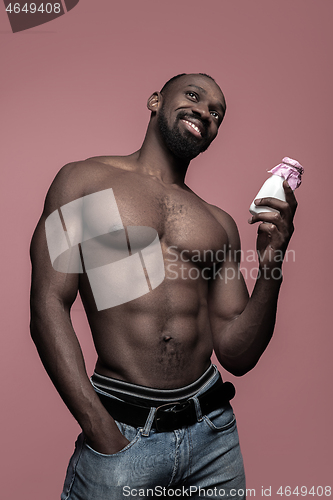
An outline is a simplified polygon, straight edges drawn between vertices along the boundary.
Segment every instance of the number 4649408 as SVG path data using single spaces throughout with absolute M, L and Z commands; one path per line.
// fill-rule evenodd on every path
M 44 8 L 44 3 L 42 3 L 37 7 L 36 3 L 25 3 L 21 9 L 20 3 L 14 3 L 12 7 L 12 3 L 8 3 L 10 4 L 6 7 L 6 11 L 10 13 L 15 13 L 17 14 L 21 12 L 28 13 L 33 13 L 38 12 L 43 13 L 45 12 L 49 14 L 53 12 L 57 14 L 61 12 L 61 7 L 60 3 L 46 3 Z
M 325 496 L 331 496 L 331 486 L 319 486 L 315 487 L 313 486 L 309 489 L 305 486 L 297 487 L 293 489 L 289 486 L 283 487 L 282 486 L 277 490 L 277 494 L 283 496 L 289 496 L 293 495 L 298 496 L 320 496 L 318 497 Z

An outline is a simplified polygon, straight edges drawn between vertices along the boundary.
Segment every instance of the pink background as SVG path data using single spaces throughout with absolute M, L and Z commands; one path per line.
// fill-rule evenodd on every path
M 1 349 L 1 497 L 10 500 L 48 500 L 59 499 L 66 467 L 79 429 L 48 379 L 29 336 L 29 311 L 28 306 L 30 267 L 28 249 L 31 236 L 40 214 L 47 189 L 59 168 L 68 162 L 104 154 L 127 154 L 140 147 L 149 117 L 145 101 L 154 90 L 159 90 L 168 78 L 180 72 L 208 72 L 219 82 L 226 95 L 228 110 L 218 138 L 208 151 L 193 162 L 188 178 L 189 184 L 200 196 L 230 212 L 239 226 L 244 252 L 254 248 L 256 228 L 247 224 L 249 205 L 266 176 L 266 171 L 287 155 L 298 159 L 305 167 L 304 183 L 297 192 L 299 207 L 295 220 L 296 231 L 289 247 L 295 251 L 295 261 L 286 262 L 275 335 L 265 354 L 255 369 L 243 378 L 235 379 L 224 372 L 224 378 L 235 381 L 238 393 L 234 401 L 247 475 L 247 486 L 261 496 L 261 487 L 298 486 L 332 486 L 332 330 L 329 326 L 329 312 L 332 308 L 330 253 L 332 248 L 331 199 L 332 178 L 329 151 L 332 147 L 332 23 L 333 7 L 330 1 L 288 0 L 226 0 L 136 1 L 82 0 L 71 12 L 49 23 L 22 33 L 12 34 L 4 8 L 0 5 L 1 94 L 1 200 L 2 204 Z M 85 354 L 89 372 L 93 369 L 95 357 L 82 308 L 78 302 L 74 307 L 73 321 Z M 246 280 L 251 290 L 254 280 Z

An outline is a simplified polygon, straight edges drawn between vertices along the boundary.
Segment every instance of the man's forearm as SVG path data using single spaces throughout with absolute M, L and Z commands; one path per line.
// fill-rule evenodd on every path
M 222 365 L 229 371 L 237 376 L 243 375 L 253 368 L 266 348 L 272 336 L 275 323 L 278 296 L 283 277 L 279 279 L 269 278 L 261 270 L 258 276 L 252 295 L 249 299 L 245 308 L 241 314 L 236 317 L 223 328 L 223 332 L 217 333 L 214 343 L 215 352 Z
M 69 311 L 64 310 L 62 304 L 56 299 L 50 299 L 43 311 L 36 305 L 36 301 L 32 298 L 31 321 L 31 334 L 45 368 L 63 400 L 82 428 L 88 440 L 96 442 L 95 447 L 102 451 L 103 444 L 112 433 L 117 437 L 122 438 L 114 421 L 107 412 L 101 403 L 91 384 L 87 374 L 81 349 L 70 320 Z M 108 437 L 103 436 L 103 432 L 109 433 Z
M 89 419 L 89 408 L 92 402 L 96 401 L 96 395 L 92 387 L 86 372 L 85 366 L 80 346 L 70 321 L 69 313 L 64 310 L 58 300 L 54 299 L 41 311 L 40 307 L 35 307 L 32 304 L 31 315 L 31 336 L 36 346 L 44 366 L 56 388 L 67 406 L 82 427 L 85 427 L 86 420 Z

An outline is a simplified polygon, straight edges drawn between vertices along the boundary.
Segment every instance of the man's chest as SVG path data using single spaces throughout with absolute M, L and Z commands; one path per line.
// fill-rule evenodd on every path
M 131 234 L 136 234 L 134 246 L 145 246 L 146 227 L 155 229 L 164 252 L 182 253 L 183 258 L 193 258 L 200 262 L 212 262 L 217 251 L 227 246 L 227 236 L 223 228 L 210 211 L 207 205 L 191 192 L 180 188 L 166 188 L 153 181 L 142 182 L 136 179 L 128 182 L 123 178 L 118 181 L 114 180 L 109 186 L 105 184 L 105 188 L 85 196 L 82 208 L 82 217 L 85 235 L 84 240 L 89 239 L 98 233 L 110 233 L 114 237 L 102 239 L 105 244 L 115 245 L 117 241 L 116 233 L 123 228 L 136 228 Z

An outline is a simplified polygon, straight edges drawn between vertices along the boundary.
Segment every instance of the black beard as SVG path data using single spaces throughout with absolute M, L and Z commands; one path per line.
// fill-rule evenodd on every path
M 185 133 L 181 133 L 179 126 L 179 121 L 183 118 L 190 118 L 190 115 L 183 111 L 178 114 L 175 122 L 172 128 L 169 127 L 165 116 L 163 107 L 162 107 L 158 116 L 157 122 L 162 137 L 169 150 L 178 158 L 189 161 L 197 156 L 208 148 L 210 144 L 208 137 L 206 124 L 202 122 L 204 127 L 203 138 L 199 139 L 193 136 L 190 131 L 185 131 Z

